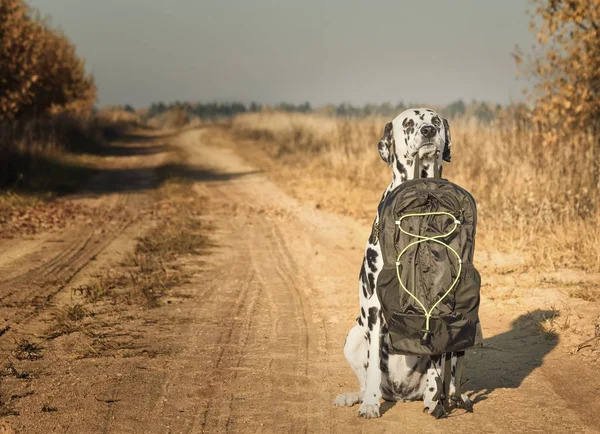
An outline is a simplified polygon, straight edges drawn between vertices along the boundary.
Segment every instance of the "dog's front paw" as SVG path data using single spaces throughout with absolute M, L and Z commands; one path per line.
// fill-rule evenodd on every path
M 336 398 L 333 403 L 334 406 L 352 406 L 358 403 L 362 402 L 364 392 L 351 392 L 339 394 Z
M 368 404 L 363 402 L 359 408 L 358 412 L 358 416 L 361 417 L 369 419 L 372 418 L 376 418 L 380 417 L 380 405 L 378 404 Z

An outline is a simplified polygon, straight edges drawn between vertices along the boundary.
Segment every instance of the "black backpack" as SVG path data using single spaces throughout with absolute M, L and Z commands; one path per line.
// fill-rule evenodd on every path
M 482 340 L 478 314 L 480 299 L 480 276 L 473 264 L 473 258 L 477 217 L 476 204 L 471 194 L 461 187 L 438 177 L 434 178 L 414 179 L 403 183 L 393 190 L 379 206 L 379 222 L 373 227 L 373 233 L 378 235 L 383 258 L 383 267 L 378 277 L 376 286 L 382 312 L 390 337 L 390 353 L 395 354 L 436 356 L 445 354 L 446 366 L 450 363 L 449 353 L 458 353 L 460 365 L 457 369 L 455 398 L 460 396 L 460 385 L 464 351 Z M 443 381 L 446 392 L 449 386 L 449 372 L 445 372 Z

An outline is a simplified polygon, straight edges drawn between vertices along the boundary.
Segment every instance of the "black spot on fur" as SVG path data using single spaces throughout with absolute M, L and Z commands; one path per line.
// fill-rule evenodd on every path
M 371 342 L 371 337 L 370 332 L 367 332 L 366 335 L 367 340 L 370 345 Z
M 370 307 L 368 311 L 368 320 L 367 322 L 369 330 L 373 330 L 373 327 L 377 319 L 378 309 L 375 307 Z
M 365 325 L 364 324 L 362 317 L 358 316 L 360 317 L 357 317 L 357 322 L 361 327 Z
M 451 162 L 451 134 L 449 124 L 447 120 L 446 119 L 442 119 L 443 124 L 444 124 L 446 136 L 445 139 L 445 143 L 443 152 L 442 157 L 444 161 Z
M 373 292 L 373 288 L 375 288 L 375 278 L 373 273 L 368 273 L 367 277 L 368 277 L 369 288 L 368 289 L 370 296 Z
M 375 263 L 378 257 L 378 252 L 371 248 L 367 248 L 366 254 L 367 264 L 370 270 L 374 272 L 377 271 L 377 267 Z
M 391 151 L 394 144 L 393 135 L 393 124 L 390 122 L 385 125 L 383 135 L 381 139 L 378 143 L 378 150 L 382 159 L 389 165 L 391 164 Z
M 427 178 L 427 171 L 426 169 L 422 169 L 421 176 L 421 178 Z
M 415 128 L 415 121 L 409 118 L 405 118 L 402 124 L 403 128 L 404 128 L 404 132 L 406 136 L 405 139 L 405 143 L 408 144 L 407 140 L 410 135 L 414 132 Z
M 398 160 L 396 160 L 396 168 L 398 172 L 400 175 L 400 181 L 402 182 L 406 181 L 408 174 L 407 170 L 406 169 L 402 163 Z
M 388 138 L 392 136 L 393 126 L 392 122 L 389 122 L 385 125 L 384 130 L 384 135 Z
M 363 307 L 361 307 L 361 317 L 366 318 L 366 313 Z
M 429 390 L 430 392 L 434 392 L 435 389 L 432 387 L 430 387 Z
M 389 350 L 388 346 L 385 341 L 384 337 L 387 336 L 388 330 L 385 324 L 382 323 L 381 327 L 380 340 L 381 355 L 380 360 L 380 369 L 383 374 L 388 374 L 389 372 L 388 364 L 389 358 Z
M 359 278 L 360 278 L 364 298 L 369 298 L 372 294 L 372 287 L 369 287 L 369 282 L 368 280 L 364 262 L 363 263 L 361 267 Z
M 381 358 L 380 363 L 380 369 L 383 374 L 389 374 L 388 362 L 388 358 L 387 357 L 385 358 Z
M 420 111 L 418 110 L 414 110 L 414 112 L 416 115 L 420 115 Z
M 396 395 L 400 397 L 407 398 L 411 398 L 414 394 L 416 392 L 416 388 L 410 385 L 410 384 L 394 382 L 393 388 Z
M 452 378 L 453 377 L 455 377 L 456 373 L 456 365 L 453 365 L 451 371 Z

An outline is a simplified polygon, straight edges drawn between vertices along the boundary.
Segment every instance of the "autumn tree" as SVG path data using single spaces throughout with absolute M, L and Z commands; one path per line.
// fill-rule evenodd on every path
M 544 139 L 554 143 L 564 135 L 576 132 L 591 133 L 600 132 L 600 0 L 531 0 L 530 21 L 530 29 L 535 32 L 538 44 L 532 56 L 525 63 L 522 52 L 516 53 L 515 58 L 522 71 L 529 74 L 534 83 L 528 94 L 529 99 L 534 103 L 535 111 L 533 120 L 538 124 L 542 124 L 547 132 Z
M 0 120 L 28 117 L 49 113 L 68 112 L 74 114 L 85 115 L 89 113 L 96 99 L 96 88 L 92 77 L 86 73 L 83 60 L 76 55 L 74 46 L 61 32 L 54 29 L 22 0 L 0 0 Z
M 39 59 L 43 50 L 43 45 L 40 37 L 41 30 L 34 21 L 29 20 L 27 15 L 30 9 L 20 0 L 1 0 L 0 5 L 0 118 L 11 118 L 18 114 L 22 107 L 31 104 L 34 98 L 33 86 L 38 79 Z

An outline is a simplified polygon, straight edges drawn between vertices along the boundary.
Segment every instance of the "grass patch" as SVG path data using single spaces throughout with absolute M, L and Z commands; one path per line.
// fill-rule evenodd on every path
M 143 235 L 138 238 L 132 252 L 125 254 L 122 259 L 111 266 L 102 269 L 84 284 L 73 288 L 73 295 L 80 297 L 81 302 L 65 306 L 54 314 L 53 326 L 46 332 L 45 337 L 49 339 L 76 332 L 83 332 L 96 342 L 99 338 L 92 320 L 98 310 L 96 304 L 108 301 L 111 304 L 121 306 L 125 304 L 140 306 L 146 308 L 155 308 L 161 306 L 161 300 L 168 292 L 170 296 L 178 296 L 171 290 L 185 282 L 191 273 L 182 259 L 190 255 L 199 255 L 209 245 L 206 234 L 206 229 L 199 219 L 203 202 L 200 197 L 189 194 L 189 183 L 170 181 L 164 183 L 154 194 L 154 203 L 149 211 L 156 219 L 156 224 Z M 103 348 L 92 346 L 90 351 L 101 353 Z
M 8 192 L 30 194 L 37 193 L 41 195 L 52 193 L 60 194 L 73 191 L 93 173 L 92 167 L 85 165 L 77 158 L 77 154 L 94 151 L 103 146 L 102 131 L 100 125 L 91 121 L 84 121 L 62 115 L 26 121 L 3 121 L 0 125 L 0 188 Z
M 42 356 L 41 352 L 43 348 L 36 343 L 25 339 L 23 339 L 18 342 L 16 348 L 12 351 L 15 358 L 22 361 L 27 360 L 31 361 L 40 359 Z
M 80 322 L 91 314 L 87 310 L 82 304 L 77 303 L 73 305 L 66 305 L 53 314 L 54 323 L 51 329 L 45 334 L 42 337 L 46 339 L 54 339 L 60 336 L 67 335 L 79 331 L 85 332 L 85 329 Z
M 591 288 L 587 288 L 579 288 L 571 291 L 568 295 L 572 298 L 576 298 L 591 302 L 594 302 L 600 300 L 600 295 L 597 291 L 593 291 Z
M 127 254 L 118 267 L 104 270 L 93 277 L 89 283 L 74 288 L 73 292 L 84 297 L 86 302 L 93 303 L 103 299 L 109 298 L 116 302 L 137 303 L 141 302 L 149 307 L 156 307 L 160 305 L 160 299 L 166 291 L 181 283 L 186 279 L 187 275 L 175 261 L 182 255 L 198 255 L 206 244 L 206 237 L 199 231 L 203 229 L 199 222 L 194 220 L 179 220 L 165 219 L 145 235 L 138 239 L 133 253 Z M 71 306 L 68 315 L 82 314 L 84 308 L 80 306 L 76 312 Z

